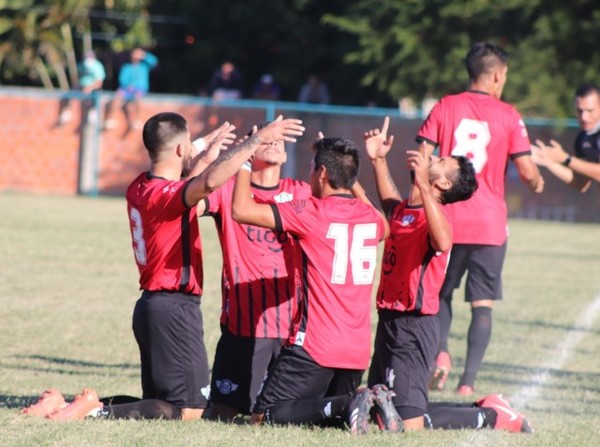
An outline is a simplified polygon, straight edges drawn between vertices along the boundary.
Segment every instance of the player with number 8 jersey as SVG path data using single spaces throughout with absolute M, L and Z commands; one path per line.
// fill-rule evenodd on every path
M 502 299 L 501 273 L 505 255 L 508 232 L 507 225 L 507 205 L 505 199 L 505 180 L 508 161 L 513 161 L 521 181 L 537 194 L 543 190 L 544 182 L 531 158 L 530 141 L 522 118 L 515 108 L 500 99 L 507 79 L 508 65 L 508 54 L 498 46 L 485 42 L 472 45 L 465 59 L 470 81 L 469 90 L 459 94 L 446 96 L 437 103 L 418 132 L 417 141 L 421 143 L 420 150 L 430 156 L 437 145 L 441 157 L 462 155 L 470 159 L 474 166 L 479 186 L 471 199 L 451 204 L 447 207 L 454 232 L 454 245 L 445 280 L 440 293 L 440 309 L 438 315 L 441 330 L 439 352 L 431 388 L 442 390 L 451 365 L 447 342 L 452 317 L 451 304 L 453 290 L 458 287 L 465 272 L 469 271 L 465 287 L 465 300 L 471 303 L 472 318 L 469 330 L 466 366 L 457 390 L 462 395 L 473 395 L 475 378 L 491 336 L 493 301 Z

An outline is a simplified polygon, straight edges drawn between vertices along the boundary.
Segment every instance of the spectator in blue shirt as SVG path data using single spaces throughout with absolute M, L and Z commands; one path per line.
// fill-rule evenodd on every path
M 89 51 L 85 53 L 85 58 L 78 66 L 78 89 L 83 93 L 90 96 L 90 98 L 82 100 L 82 120 L 85 120 L 87 113 L 93 110 L 93 97 L 94 93 L 99 92 L 102 88 L 106 75 L 105 69 L 103 65 L 96 57 L 93 51 Z M 58 125 L 64 124 L 70 121 L 72 117 L 72 113 L 70 109 L 71 97 L 66 97 L 60 100 L 59 110 Z
M 140 110 L 139 99 L 148 93 L 150 72 L 158 63 L 157 57 L 150 53 L 140 48 L 136 48 L 131 53 L 131 62 L 124 64 L 119 71 L 119 87 L 115 94 L 114 100 L 109 104 L 104 125 L 104 129 L 111 129 L 116 127 L 116 121 L 112 118 L 115 108 L 122 107 L 127 120 L 128 129 L 135 129 L 140 127 L 141 121 L 139 120 Z

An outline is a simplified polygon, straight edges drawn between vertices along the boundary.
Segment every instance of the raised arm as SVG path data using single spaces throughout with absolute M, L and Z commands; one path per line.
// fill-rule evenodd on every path
M 380 203 L 386 216 L 389 216 L 393 209 L 402 199 L 400 194 L 391 176 L 386 157 L 393 143 L 394 137 L 387 135 L 389 127 L 389 117 L 386 116 L 381 129 L 372 129 L 364 133 L 366 151 L 373 167 L 377 191 Z
M 204 197 L 231 178 L 254 153 L 261 143 L 269 143 L 280 140 L 292 142 L 296 141 L 296 136 L 301 136 L 304 131 L 301 120 L 293 119 L 284 119 L 280 116 L 275 120 L 259 130 L 249 138 L 225 151 L 221 151 L 216 159 L 203 171 L 191 180 L 185 191 L 185 199 L 187 204 L 196 204 Z
M 429 156 L 418 150 L 416 151 L 407 151 L 408 157 L 408 166 L 414 173 L 414 182 L 413 187 L 419 190 L 425 213 L 432 247 L 437 251 L 443 252 L 451 249 L 452 245 L 452 232 L 451 225 L 443 212 L 439 203 L 433 192 L 432 186 L 429 179 Z
M 563 163 L 569 156 L 558 142 L 551 139 L 548 146 L 541 140 L 537 139 L 534 145 L 532 145 L 532 159 L 537 165 L 545 167 L 548 171 L 560 180 L 577 190 L 583 193 L 587 191 L 591 185 L 591 180 L 585 176 L 574 172 L 571 168 L 564 165 Z M 552 150 L 557 152 L 557 158 L 560 153 L 560 162 L 553 161 L 549 154 Z
M 235 141 L 236 136 L 233 132 L 236 127 L 228 122 L 226 122 L 205 136 L 194 140 L 194 148 L 197 152 L 192 163 L 192 168 L 187 177 L 191 178 L 199 174 L 207 168 L 212 162 L 216 160 L 223 149 L 225 149 Z
M 381 215 L 384 222 L 384 232 L 383 239 L 385 239 L 389 236 L 390 230 L 388 220 L 384 214 L 372 203 L 361 184 L 357 180 L 352 188 L 353 195 L 364 203 L 376 209 Z
M 274 213 L 271 205 L 256 203 L 252 196 L 251 189 L 251 167 L 246 164 L 239 172 L 236 177 L 233 194 L 232 205 L 232 216 L 234 220 L 240 223 L 264 227 L 272 229 L 276 229 L 276 222 Z

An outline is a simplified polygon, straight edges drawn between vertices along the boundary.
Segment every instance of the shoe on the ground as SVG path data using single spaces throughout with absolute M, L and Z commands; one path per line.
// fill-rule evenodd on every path
M 497 414 L 495 429 L 503 429 L 511 432 L 524 433 L 532 433 L 533 430 L 530 424 L 523 414 L 517 412 L 501 394 L 490 394 L 476 401 L 476 405 L 480 407 L 494 409 Z
M 57 389 L 51 388 L 44 392 L 36 403 L 21 410 L 21 414 L 32 416 L 37 416 L 44 417 L 66 406 L 67 404 L 62 394 Z
M 451 369 L 451 360 L 450 356 L 448 352 L 441 351 L 437 355 L 435 364 L 435 368 L 429 384 L 429 389 L 433 391 L 442 391 L 444 387 Z
M 370 411 L 373 406 L 373 401 L 374 397 L 371 391 L 367 388 L 358 388 L 355 392 L 348 409 L 350 430 L 352 434 L 364 434 L 368 432 Z
M 371 410 L 371 416 L 374 421 L 379 427 L 379 429 L 383 431 L 400 432 L 404 430 L 403 423 L 391 399 L 395 396 L 395 393 L 382 384 L 377 384 L 372 387 L 371 390 L 373 398 L 373 406 Z
M 456 390 L 456 394 L 466 397 L 471 396 L 474 394 L 474 388 L 470 386 L 466 385 L 460 385 Z
M 85 418 L 85 417 L 93 415 L 103 408 L 103 404 L 99 400 L 96 392 L 91 389 L 84 389 L 82 393 L 76 396 L 74 400 L 67 406 L 47 416 L 48 419 L 65 421 L 63 420 L 80 420 Z

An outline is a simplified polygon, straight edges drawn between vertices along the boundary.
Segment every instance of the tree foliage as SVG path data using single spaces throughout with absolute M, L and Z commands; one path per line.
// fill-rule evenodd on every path
M 504 94 L 527 115 L 563 116 L 571 114 L 572 94 L 577 84 L 597 80 L 600 63 L 600 56 L 596 50 L 597 37 L 600 33 L 600 6 L 596 0 L 578 0 L 567 2 L 556 0 L 506 0 L 502 2 L 491 2 L 487 0 L 456 0 L 449 2 L 438 0 L 417 0 L 395 1 L 361 0 L 352 3 L 344 13 L 339 15 L 327 14 L 323 21 L 359 38 L 359 46 L 345 56 L 345 62 L 362 66 L 365 70 L 360 82 L 364 85 L 375 85 L 379 91 L 386 92 L 395 97 L 406 96 L 419 100 L 428 95 L 439 96 L 464 89 L 468 80 L 463 65 L 464 56 L 472 43 L 485 40 L 502 45 L 511 55 L 509 80 Z
M 270 73 L 281 86 L 283 100 L 295 100 L 301 85 L 310 73 L 320 74 L 329 86 L 335 104 L 394 106 L 402 96 L 417 101 L 463 90 L 468 84 L 463 62 L 467 49 L 476 41 L 490 41 L 503 46 L 511 55 L 505 97 L 527 115 L 568 116 L 572 115 L 572 94 L 578 84 L 592 81 L 599 82 L 600 52 L 596 51 L 600 27 L 600 5 L 597 0 L 506 0 L 502 1 L 466 0 L 296 0 L 269 2 L 253 0 L 0 0 L 0 66 L 3 81 L 16 83 L 25 74 L 40 83 L 63 85 L 72 70 L 68 51 L 82 53 L 87 35 L 95 49 L 119 53 L 140 45 L 158 54 L 160 65 L 153 73 L 153 91 L 196 94 L 207 84 L 212 72 L 225 60 L 233 61 L 245 76 L 247 95 L 263 73 Z M 117 61 L 108 75 L 116 76 Z

